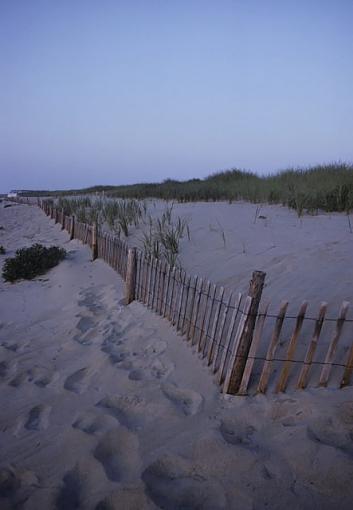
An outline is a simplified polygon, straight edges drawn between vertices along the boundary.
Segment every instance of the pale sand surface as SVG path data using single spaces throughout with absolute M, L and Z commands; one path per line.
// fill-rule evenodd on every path
M 351 509 L 353 494 L 353 389 L 289 392 L 280 396 L 222 397 L 207 368 L 166 322 L 138 303 L 123 307 L 123 285 L 119 276 L 101 261 L 90 262 L 90 250 L 73 240 L 36 207 L 16 206 L 4 209 L 0 203 L 0 241 L 12 256 L 17 248 L 38 242 L 63 245 L 68 251 L 68 258 L 47 274 L 30 282 L 0 283 L 0 405 L 0 509 L 51 509 L 224 509 Z M 333 257 L 340 284 L 329 281 L 329 287 L 341 300 L 352 292 L 340 272 L 347 269 L 340 261 L 352 241 L 343 232 L 327 235 L 329 252 L 323 251 L 323 257 Z M 230 278 L 232 263 L 228 255 L 208 273 L 212 279 Z M 298 251 L 293 265 L 315 267 L 307 252 L 301 265 Z M 198 273 L 204 251 L 199 248 L 200 263 L 193 256 L 192 269 Z M 298 290 L 289 281 L 285 293 L 292 295 Z M 321 280 L 326 275 L 316 274 L 316 282 L 329 290 Z M 271 281 L 275 287 L 284 276 L 280 274 Z M 282 246 L 282 266 L 286 268 L 285 251 Z M 328 221 L 340 223 L 334 214 Z M 293 225 L 293 229 L 305 229 L 305 217 L 302 227 Z M 191 243 L 197 244 L 196 232 Z
M 281 300 L 289 300 L 289 310 L 297 312 L 300 304 L 305 298 L 310 304 L 308 311 L 312 314 L 317 313 L 320 302 L 327 301 L 332 315 L 336 314 L 343 299 L 353 302 L 353 266 L 351 262 L 353 249 L 353 235 L 350 231 L 347 215 L 339 213 L 321 213 L 315 216 L 305 215 L 299 219 L 295 211 L 278 205 L 262 205 L 258 214 L 265 217 L 254 222 L 258 205 L 242 202 L 229 204 L 225 202 L 173 204 L 173 216 L 188 219 L 191 237 L 189 242 L 187 235 L 181 240 L 180 261 L 183 268 L 190 274 L 209 278 L 212 282 L 221 284 L 232 291 L 246 291 L 253 270 L 261 270 L 267 273 L 264 297 L 271 302 L 271 307 L 277 311 Z M 165 210 L 166 204 L 160 201 L 148 202 L 148 212 L 157 218 Z M 134 242 L 138 243 L 141 238 L 140 229 L 132 232 Z

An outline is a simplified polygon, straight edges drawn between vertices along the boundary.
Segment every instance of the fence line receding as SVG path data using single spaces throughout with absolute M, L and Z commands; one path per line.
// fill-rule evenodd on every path
M 170 322 L 191 348 L 206 364 L 224 393 L 242 395 L 257 393 L 265 393 L 270 389 L 275 392 L 284 392 L 289 387 L 302 390 L 308 387 L 325 387 L 329 385 L 341 388 L 351 384 L 353 369 L 353 319 L 347 319 L 348 302 L 344 301 L 341 306 L 337 318 L 327 317 L 327 302 L 322 302 L 314 317 L 307 314 L 308 303 L 304 301 L 295 315 L 288 315 L 288 302 L 283 302 L 276 313 L 270 313 L 269 303 L 262 303 L 261 298 L 265 277 L 264 272 L 254 271 L 247 295 L 226 292 L 224 288 L 198 276 L 190 276 L 181 268 L 171 267 L 163 261 L 151 258 L 136 248 L 129 248 L 126 242 L 117 237 L 88 224 L 78 222 L 75 216 L 66 216 L 63 211 L 54 207 L 52 202 L 38 199 L 38 204 L 50 218 L 67 230 L 71 239 L 77 239 L 92 248 L 92 259 L 101 258 L 120 274 L 125 281 L 125 299 L 127 304 L 137 300 Z

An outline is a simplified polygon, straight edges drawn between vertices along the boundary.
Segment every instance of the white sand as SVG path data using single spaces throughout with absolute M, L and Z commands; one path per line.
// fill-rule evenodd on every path
M 62 244 L 68 251 L 67 259 L 41 278 L 12 285 L 0 281 L 0 327 L 0 508 L 47 509 L 224 509 L 351 509 L 353 494 L 353 390 L 316 390 L 246 398 L 221 396 L 209 372 L 168 324 L 138 303 L 122 307 L 123 285 L 119 276 L 101 261 L 90 262 L 89 250 L 76 241 L 68 242 L 68 236 L 36 207 L 18 206 L 5 209 L 0 204 L 0 241 L 11 256 L 18 247 L 40 242 Z M 316 268 L 322 238 L 326 235 L 327 250 L 321 251 L 326 265 L 332 257 L 334 270 L 329 266 L 324 274 L 318 271 L 311 279 L 328 291 L 321 298 L 347 298 L 352 291 L 342 274 L 353 270 L 342 262 L 352 243 L 343 226 L 337 233 L 342 217 L 334 214 L 331 219 L 305 218 L 301 227 L 295 219 L 286 225 L 284 210 L 275 208 L 283 236 L 293 228 L 314 244 L 313 232 L 317 232 L 317 250 L 312 260 L 296 246 L 294 258 L 290 259 L 291 248 L 276 240 L 277 247 L 267 251 L 259 235 L 246 245 L 250 256 L 265 264 L 266 257 L 282 257 L 279 267 L 307 268 L 308 274 Z M 237 252 L 233 263 L 229 254 L 232 246 L 229 233 L 229 245 L 220 264 L 215 264 L 208 274 L 214 280 L 224 279 L 230 284 L 248 279 L 245 255 Z M 192 230 L 193 257 L 185 255 L 195 272 L 207 271 L 204 230 Z M 299 276 L 283 285 L 288 270 L 276 275 L 269 270 L 271 288 L 288 296 L 300 293 Z M 259 222 L 254 225 L 248 220 L 252 231 L 269 228 Z M 232 276 L 232 268 L 243 268 L 243 276 Z M 340 284 L 330 281 L 337 272 Z M 189 206 L 191 212 L 207 205 Z M 235 235 L 233 243 L 243 250 Z M 308 285 L 312 298 L 318 294 Z M 203 243 L 196 254 L 199 236 Z M 325 220 L 335 225 L 327 230 Z M 221 238 L 217 251 L 223 254 Z M 315 222 L 316 228 L 304 230 Z M 232 210 L 241 210 L 238 203 Z M 229 205 L 221 204 L 217 211 Z
M 297 312 L 301 302 L 306 299 L 310 304 L 308 312 L 317 313 L 320 302 L 327 301 L 331 315 L 336 315 L 343 300 L 347 300 L 353 303 L 353 266 L 351 262 L 353 250 L 353 235 L 350 231 L 347 215 L 339 213 L 321 213 L 316 216 L 306 215 L 299 219 L 294 211 L 278 205 L 262 205 L 258 215 L 266 218 L 259 218 L 254 222 L 258 205 L 242 202 L 230 204 L 223 202 L 173 204 L 173 217 L 180 216 L 188 220 L 191 234 L 190 242 L 185 234 L 181 242 L 180 261 L 183 268 L 191 275 L 197 274 L 236 292 L 246 292 L 253 269 L 267 272 L 264 298 L 271 302 L 271 309 L 278 311 L 281 300 L 289 300 L 290 311 Z M 157 217 L 166 207 L 163 201 L 148 202 L 148 212 Z M 133 233 L 132 243 L 138 243 L 141 236 L 139 230 Z M 353 308 L 349 314 L 353 318 Z

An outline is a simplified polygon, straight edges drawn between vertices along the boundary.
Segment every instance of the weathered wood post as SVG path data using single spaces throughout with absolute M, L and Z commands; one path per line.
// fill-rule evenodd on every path
M 265 279 L 266 273 L 259 271 L 254 271 L 249 286 L 248 295 L 251 299 L 249 310 L 246 314 L 241 335 L 237 346 L 235 346 L 236 350 L 234 363 L 230 375 L 229 379 L 224 389 L 226 393 L 235 394 L 237 393 L 240 387 L 243 375 L 252 341 L 255 325 Z
M 135 291 L 136 269 L 136 248 L 128 248 L 127 269 L 126 273 L 125 294 L 125 304 L 127 305 L 131 303 L 135 298 Z
M 73 214 L 71 217 L 70 234 L 70 240 L 73 240 L 74 239 L 75 225 L 75 217 Z
M 64 230 L 65 226 L 65 219 L 64 208 L 62 208 L 61 211 L 61 226 L 62 224 L 61 230 Z
M 97 259 L 98 254 L 97 245 L 97 223 L 94 223 L 93 227 L 92 228 L 92 259 L 93 261 Z

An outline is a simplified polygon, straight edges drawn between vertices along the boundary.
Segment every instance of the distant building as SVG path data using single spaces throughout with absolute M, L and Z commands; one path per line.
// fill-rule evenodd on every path
M 8 198 L 14 198 L 18 196 L 21 192 L 18 190 L 11 190 L 7 195 Z

